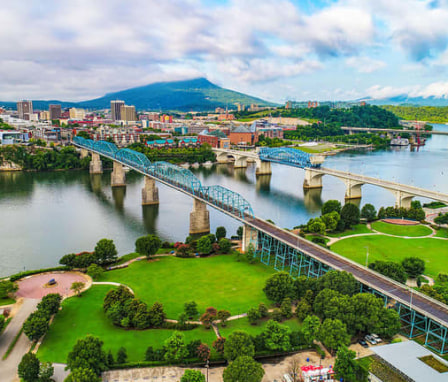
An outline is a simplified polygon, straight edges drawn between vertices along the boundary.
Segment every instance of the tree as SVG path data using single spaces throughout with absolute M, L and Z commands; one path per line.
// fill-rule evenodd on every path
M 63 381 L 65 382 L 95 382 L 99 380 L 98 376 L 95 373 L 92 369 L 86 368 L 77 368 L 73 370 L 72 371 L 68 377 Z
M 217 312 L 217 317 L 221 322 L 222 326 L 225 327 L 227 321 L 229 317 L 230 319 L 231 314 L 229 311 L 225 310 L 221 310 Z
M 384 275 L 385 276 L 402 283 L 405 283 L 407 279 L 407 275 L 405 269 L 401 264 L 390 261 L 382 261 L 378 260 L 368 264 L 368 267 L 373 270 Z
M 210 349 L 208 345 L 203 343 L 201 343 L 198 347 L 196 352 L 198 357 L 201 361 L 205 362 L 209 359 L 210 355 Z
M 211 325 L 213 322 L 216 316 L 213 315 L 208 312 L 206 312 L 201 315 L 200 320 L 206 329 L 210 329 Z
M 85 285 L 85 283 L 81 282 L 73 282 L 70 289 L 79 297 L 81 297 L 81 292 Z
M 239 239 L 240 240 L 241 240 L 243 236 L 244 230 L 243 226 L 239 226 L 236 233 Z
M 218 337 L 212 344 L 213 347 L 216 351 L 218 353 L 221 355 L 225 354 L 224 353 L 224 349 L 226 340 L 224 337 Z
M 159 249 L 162 243 L 159 237 L 155 235 L 147 235 L 137 239 L 135 243 L 136 252 L 146 256 L 148 260 L 149 260 L 151 256 L 155 255 Z
M 337 211 L 333 211 L 331 212 L 321 216 L 321 221 L 325 224 L 326 228 L 326 230 L 330 231 L 334 231 L 337 227 L 340 219 L 340 215 Z
M 223 382 L 260 382 L 262 379 L 265 373 L 261 365 L 249 356 L 240 356 L 232 362 L 229 365 L 223 372 Z
M 402 263 L 401 263 L 407 274 L 408 274 L 410 278 L 416 278 L 423 274 L 425 270 L 425 263 L 423 259 L 416 257 L 408 257 L 404 259 L 403 259 Z
M 282 322 L 283 320 L 283 315 L 280 309 L 278 308 L 274 308 L 271 314 L 272 319 L 278 322 Z
M 320 290 L 329 289 L 334 290 L 347 295 L 352 295 L 359 291 L 359 283 L 354 277 L 351 273 L 344 271 L 337 271 L 333 270 L 328 272 L 317 280 L 318 287 Z
M 104 271 L 104 269 L 98 265 L 96 264 L 91 264 L 87 269 L 87 274 L 92 277 L 93 280 L 98 280 Z
M 94 255 L 97 263 L 104 264 L 116 261 L 117 257 L 117 251 L 113 240 L 105 239 L 100 239 L 96 245 L 94 251 Z
M 120 285 L 117 289 L 112 289 L 107 293 L 103 303 L 103 308 L 106 313 L 108 309 L 114 304 L 118 302 L 120 305 L 124 305 L 125 302 L 130 299 L 133 299 L 134 297 L 130 290 L 126 287 L 124 285 Z
M 246 258 L 249 263 L 252 264 L 254 263 L 256 259 L 255 254 L 255 249 L 252 243 L 250 243 L 246 251 Z
M 319 234 L 324 235 L 326 230 L 326 226 L 324 222 L 323 222 L 321 218 L 313 218 L 315 219 L 310 219 L 306 227 L 306 231 L 311 233 L 315 233 Z
M 338 213 L 339 215 L 341 212 L 341 203 L 337 200 L 329 200 L 323 204 L 321 211 L 321 215 L 324 215 L 330 213 L 334 211 Z
M 194 301 L 189 301 L 184 304 L 184 310 L 188 317 L 191 319 L 197 316 L 198 314 L 197 303 Z
M 42 382 L 51 382 L 54 380 L 50 377 L 52 377 L 54 373 L 54 368 L 50 362 L 45 362 L 40 365 L 39 380 L 37 381 Z
M 24 355 L 21 360 L 18 366 L 18 374 L 21 379 L 25 382 L 35 382 L 38 380 L 40 368 L 40 363 L 38 357 L 33 353 L 29 352 Z
M 288 297 L 282 301 L 280 308 L 282 315 L 284 318 L 288 319 L 292 317 L 292 303 L 290 298 Z
M 12 293 L 16 292 L 18 289 L 18 288 L 17 284 L 11 281 L 7 280 L 3 281 L 0 281 L 0 299 L 6 298 Z
M 160 302 L 155 302 L 151 308 L 149 309 L 148 313 L 151 326 L 155 327 L 159 327 L 162 325 L 166 318 L 166 314 L 164 311 L 163 306 Z
M 97 377 L 103 371 L 107 370 L 107 356 L 103 349 L 103 342 L 99 338 L 88 335 L 83 339 L 79 339 L 67 357 L 67 366 L 72 372 L 76 369 L 80 368 L 85 369 L 91 369 Z
M 205 382 L 205 377 L 199 370 L 187 369 L 181 378 L 180 382 Z
M 321 324 L 319 319 L 318 317 L 313 315 L 308 315 L 303 321 L 302 326 L 302 330 L 308 344 L 311 345 L 318 336 Z
M 335 362 L 334 369 L 337 379 L 349 382 L 367 382 L 368 380 L 369 370 L 368 365 L 355 359 L 356 355 L 354 351 L 350 350 L 345 346 L 341 346 L 337 353 L 337 357 Z
M 319 332 L 319 338 L 321 342 L 329 349 L 331 353 L 338 349 L 342 346 L 348 346 L 350 342 L 350 337 L 347 331 L 347 327 L 343 322 L 338 319 L 326 319 L 321 326 Z
M 45 312 L 50 316 L 57 313 L 59 310 L 62 299 L 61 295 L 57 293 L 53 293 L 47 295 L 42 298 L 41 302 L 37 305 L 37 310 Z
M 375 333 L 379 335 L 387 338 L 391 338 L 393 336 L 398 333 L 401 328 L 401 320 L 398 313 L 395 310 L 382 308 L 382 311 L 380 315 L 379 320 L 376 324 L 373 329 Z
M 216 240 L 219 242 L 221 239 L 226 237 L 226 231 L 225 227 L 221 226 L 220 226 L 218 227 L 217 227 L 215 235 L 216 236 Z
M 375 327 L 379 321 L 381 316 L 383 312 L 383 301 L 379 298 L 372 294 L 368 293 L 360 293 L 353 296 L 351 300 L 353 307 L 353 311 L 356 312 L 356 319 L 353 320 L 355 329 L 361 332 L 371 332 Z M 344 320 L 341 316 L 341 320 L 344 321 Z M 346 322 L 348 327 L 349 322 Z
M 368 203 L 363 206 L 361 210 L 361 218 L 366 219 L 366 221 L 370 222 L 376 220 L 377 216 L 377 212 L 374 206 L 373 205 Z
M 341 214 L 341 220 L 344 224 L 344 226 L 346 229 L 350 228 L 354 225 L 358 224 L 360 221 L 360 213 L 359 208 L 355 205 L 351 203 L 346 203 L 348 204 L 345 204 L 341 211 L 340 216 Z
M 185 339 L 184 335 L 178 332 L 174 332 L 172 336 L 167 339 L 164 343 L 164 345 L 166 352 L 164 356 L 165 360 L 170 361 L 178 361 L 182 360 L 187 357 L 188 353 L 185 343 Z
M 254 307 L 251 307 L 247 312 L 247 316 L 248 320 L 251 325 L 256 325 L 259 318 L 260 320 L 261 316 L 261 315 L 258 309 Z
M 124 347 L 120 347 L 117 353 L 116 363 L 119 364 L 121 364 L 126 363 L 127 357 L 127 353 L 125 348 Z
M 44 335 L 48 331 L 49 325 L 49 319 L 48 315 L 44 312 L 38 310 L 30 314 L 30 315 L 26 320 L 23 325 L 23 331 L 28 338 L 32 341 L 36 341 Z
M 255 353 L 254 345 L 250 336 L 245 331 L 236 330 L 230 334 L 224 345 L 224 357 L 229 361 L 234 360 L 240 356 L 246 356 L 253 357 Z
M 292 382 L 299 382 L 301 377 L 301 370 L 300 363 L 297 358 L 292 358 L 289 364 L 288 369 L 288 373 L 291 377 L 292 378 Z
M 91 139 L 91 138 L 90 134 L 86 131 L 78 131 L 76 135 L 79 137 L 81 137 L 85 139 Z
M 264 318 L 268 316 L 268 309 L 264 303 L 260 303 L 258 307 L 258 311 L 260 315 L 261 318 Z
M 220 238 L 218 245 L 219 243 L 220 252 L 224 254 L 226 254 L 230 252 L 232 247 L 232 244 L 230 240 L 225 238 Z
M 272 275 L 266 282 L 265 286 L 263 290 L 268 298 L 278 304 L 282 302 L 284 298 L 293 296 L 294 286 L 294 281 L 292 277 L 286 272 L 279 272 Z
M 114 365 L 115 361 L 111 350 L 110 349 L 107 355 L 107 364 L 109 367 L 113 365 Z
M 303 298 L 299 300 L 297 304 L 295 313 L 298 320 L 301 322 L 311 313 L 312 308 L 311 306 L 306 299 Z
M 209 237 L 207 236 L 202 236 L 197 242 L 197 249 L 200 253 L 205 254 L 209 254 L 212 250 L 212 244 Z
M 267 323 L 265 328 L 262 333 L 264 338 L 266 348 L 270 350 L 279 351 L 286 351 L 290 349 L 290 328 L 285 325 L 282 325 L 277 322 L 273 320 L 269 320 Z

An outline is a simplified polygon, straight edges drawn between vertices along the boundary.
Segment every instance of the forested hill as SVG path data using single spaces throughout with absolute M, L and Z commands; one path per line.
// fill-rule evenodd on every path
M 399 106 L 385 105 L 380 107 L 393 113 L 402 119 L 409 120 L 416 120 L 423 121 L 444 123 L 448 122 L 448 106 L 441 107 L 427 106 Z

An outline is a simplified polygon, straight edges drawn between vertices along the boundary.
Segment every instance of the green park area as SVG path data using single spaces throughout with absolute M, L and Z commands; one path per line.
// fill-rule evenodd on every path
M 433 238 L 410 239 L 380 235 L 375 235 L 348 237 L 331 245 L 331 250 L 359 263 L 365 265 L 366 261 L 366 254 L 368 250 L 368 263 L 378 260 L 400 262 L 407 257 L 417 257 L 422 258 L 425 262 L 425 274 L 434 278 L 440 273 L 448 269 L 448 243 L 444 240 Z M 404 226 L 401 228 L 410 228 Z
M 413 237 L 426 236 L 430 235 L 433 231 L 428 227 L 422 224 L 412 225 L 403 225 L 393 224 L 382 221 L 377 221 L 372 223 L 372 228 L 377 231 L 387 234 L 399 236 Z
M 98 281 L 106 281 L 117 282 L 129 286 L 134 292 L 136 297 L 151 305 L 155 302 L 162 303 L 168 318 L 178 319 L 179 314 L 183 312 L 185 302 L 194 300 L 198 305 L 199 312 L 204 312 L 207 307 L 212 306 L 219 310 L 224 309 L 235 315 L 243 313 L 253 306 L 257 306 L 260 302 L 269 303 L 262 290 L 266 280 L 275 270 L 259 264 L 248 265 L 246 261 L 236 262 L 236 255 L 224 255 L 201 258 L 194 258 L 184 259 L 170 256 L 160 257 L 150 261 L 143 260 L 132 263 L 129 267 L 104 273 Z
M 355 235 L 368 233 L 372 233 L 373 231 L 368 228 L 366 224 L 357 224 L 349 228 L 342 232 L 335 232 L 327 233 L 326 236 L 331 237 L 335 237 L 335 238 L 339 237 L 343 237 Z
M 242 318 L 237 320 L 228 321 L 225 328 L 219 327 L 220 334 L 226 338 L 234 331 L 239 330 L 243 331 L 253 336 L 260 334 L 266 326 L 268 320 L 261 321 L 255 325 L 250 324 L 247 318 Z M 283 321 L 281 324 L 289 327 L 292 331 L 297 331 L 302 327 L 296 317 Z

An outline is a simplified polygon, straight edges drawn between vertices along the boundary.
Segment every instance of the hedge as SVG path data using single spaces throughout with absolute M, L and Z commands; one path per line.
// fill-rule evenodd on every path
M 10 281 L 16 281 L 27 276 L 42 273 L 54 271 L 68 271 L 72 269 L 72 268 L 65 266 L 60 266 L 58 267 L 49 268 L 43 269 L 33 270 L 21 272 L 10 276 Z

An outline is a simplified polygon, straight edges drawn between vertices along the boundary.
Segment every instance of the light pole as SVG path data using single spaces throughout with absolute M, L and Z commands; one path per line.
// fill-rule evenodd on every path
M 369 248 L 368 246 L 364 248 L 366 248 L 366 262 L 365 266 L 368 267 L 368 260 L 369 252 Z
M 208 382 L 209 374 L 209 360 L 208 358 L 206 364 L 207 374 L 206 378 L 207 382 Z

